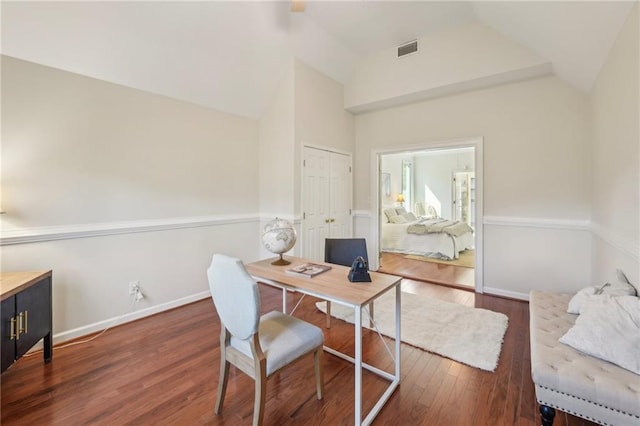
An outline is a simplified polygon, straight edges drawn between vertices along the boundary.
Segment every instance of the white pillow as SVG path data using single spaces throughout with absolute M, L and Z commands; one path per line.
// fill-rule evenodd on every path
M 407 220 L 402 216 L 396 215 L 398 216 L 393 216 L 389 219 L 391 223 L 396 224 L 402 224 L 407 223 Z
M 559 341 L 587 354 L 615 364 L 640 375 L 640 298 L 633 296 L 620 296 L 602 295 L 584 300 L 580 315 L 573 326 Z
M 387 218 L 388 221 L 391 222 L 391 218 L 397 216 L 397 214 L 395 208 L 389 208 L 384 210 L 384 213 Z
M 399 207 L 395 208 L 396 212 L 398 215 L 402 215 L 407 213 L 407 210 L 403 207 Z
M 407 212 L 407 213 L 400 215 L 408 222 L 412 222 L 417 220 L 417 218 L 414 213 L 410 212 Z
M 635 289 L 631 286 L 627 284 L 619 284 L 613 285 L 609 283 L 606 283 L 600 286 L 592 286 L 584 288 L 576 293 L 571 299 L 568 305 L 567 312 L 573 314 L 581 314 L 581 306 L 585 300 L 601 295 L 624 296 L 631 295 L 631 296 L 635 295 Z

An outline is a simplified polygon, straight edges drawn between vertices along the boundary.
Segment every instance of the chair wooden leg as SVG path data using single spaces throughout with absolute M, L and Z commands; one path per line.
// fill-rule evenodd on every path
M 331 324 L 331 303 L 330 301 L 326 301 L 326 328 L 330 328 Z
M 317 399 L 320 400 L 323 398 L 324 388 L 323 357 L 323 347 L 319 347 L 314 353 L 315 373 L 316 377 Z
M 251 338 L 250 342 L 253 358 L 254 368 L 253 377 L 255 381 L 254 413 L 253 418 L 253 426 L 261 426 L 263 421 L 266 395 L 266 385 L 267 381 L 266 364 L 266 358 L 261 348 L 258 333 L 255 333 Z
M 222 324 L 220 338 L 220 370 L 215 409 L 215 414 L 219 414 L 221 413 L 227 385 L 229 372 L 229 363 L 226 359 L 226 349 L 229 343 L 230 335 L 227 329 Z
M 215 414 L 219 414 L 221 413 L 227 385 L 229 372 L 229 362 L 226 361 L 224 353 L 224 349 L 221 350 L 221 355 L 220 374 L 217 392 L 217 398 L 215 408 Z
M 257 373 L 255 379 L 255 394 L 254 407 L 253 426 L 258 426 L 262 425 L 264 415 L 264 411 L 266 395 L 266 385 L 267 381 L 266 372 L 266 364 L 265 362 Z

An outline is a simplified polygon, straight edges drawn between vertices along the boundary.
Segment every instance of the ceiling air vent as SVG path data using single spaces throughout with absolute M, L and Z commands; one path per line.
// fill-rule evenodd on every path
M 418 44 L 417 40 L 415 40 L 398 46 L 397 50 L 397 54 L 398 58 L 411 54 L 416 53 L 418 50 Z

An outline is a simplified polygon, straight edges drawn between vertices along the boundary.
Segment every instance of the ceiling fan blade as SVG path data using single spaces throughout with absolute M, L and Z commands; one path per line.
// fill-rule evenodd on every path
M 304 12 L 305 10 L 306 4 L 306 0 L 292 0 L 291 8 L 291 12 Z

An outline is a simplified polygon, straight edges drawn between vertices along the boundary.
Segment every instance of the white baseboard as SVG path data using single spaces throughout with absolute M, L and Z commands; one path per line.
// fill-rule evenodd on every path
M 484 294 L 505 297 L 518 300 L 529 301 L 529 294 L 525 293 L 516 292 L 497 288 L 486 287 L 485 285 L 484 290 Z
M 53 345 L 101 331 L 109 327 L 112 327 L 133 321 L 161 312 L 175 308 L 207 298 L 211 298 L 210 291 L 204 291 L 199 293 L 161 304 L 124 314 L 120 317 L 116 317 L 101 321 L 74 329 L 55 334 L 53 335 Z M 42 342 L 39 342 L 38 345 L 34 346 L 33 350 L 42 348 Z

